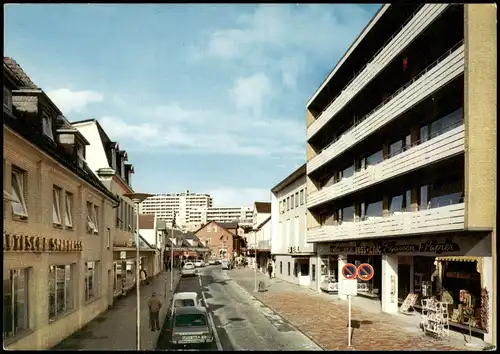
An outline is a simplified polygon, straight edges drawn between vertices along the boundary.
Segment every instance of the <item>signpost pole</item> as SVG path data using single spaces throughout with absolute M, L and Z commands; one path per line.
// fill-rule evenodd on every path
M 348 299 L 348 347 L 352 346 L 351 345 L 351 295 L 347 295 Z

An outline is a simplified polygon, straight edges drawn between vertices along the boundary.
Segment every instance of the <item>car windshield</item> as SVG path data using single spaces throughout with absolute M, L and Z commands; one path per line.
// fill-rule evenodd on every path
M 177 299 L 175 303 L 175 307 L 182 307 L 191 306 L 195 306 L 195 303 L 193 299 Z
M 194 265 L 192 264 L 187 264 L 183 267 L 186 269 L 190 269 L 194 268 Z
M 206 316 L 203 314 L 185 314 L 181 315 L 177 315 L 175 318 L 175 327 L 196 327 L 207 326 Z

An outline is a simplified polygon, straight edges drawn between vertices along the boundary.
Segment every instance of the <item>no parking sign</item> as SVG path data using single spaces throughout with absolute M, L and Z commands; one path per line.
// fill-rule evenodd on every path
M 355 265 L 351 263 L 348 263 L 344 265 L 342 269 L 342 273 L 345 279 L 355 279 L 358 271 L 356 266 Z
M 373 278 L 374 274 L 374 269 L 371 265 L 367 263 L 362 263 L 357 269 L 357 273 L 358 277 L 360 280 L 367 281 Z

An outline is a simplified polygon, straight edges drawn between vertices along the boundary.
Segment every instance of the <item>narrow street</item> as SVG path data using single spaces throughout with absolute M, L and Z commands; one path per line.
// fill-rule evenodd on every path
M 200 269 L 199 276 L 181 279 L 176 292 L 197 292 L 207 305 L 216 329 L 216 340 L 208 350 L 321 350 L 322 349 L 300 332 L 247 293 L 232 280 L 228 277 L 227 272 L 219 266 L 209 266 Z M 159 339 L 157 349 L 170 349 L 166 333 L 168 319 L 165 319 L 165 324 Z

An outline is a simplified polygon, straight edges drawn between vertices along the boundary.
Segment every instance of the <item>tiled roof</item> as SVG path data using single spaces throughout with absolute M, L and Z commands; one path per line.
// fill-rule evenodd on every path
M 17 77 L 21 82 L 23 84 L 23 88 L 31 88 L 36 89 L 38 88 L 33 82 L 31 79 L 14 59 L 10 57 L 4 57 L 4 63 Z
M 255 202 L 255 207 L 258 213 L 271 213 L 271 203 L 267 202 Z
M 229 222 L 227 223 L 218 223 L 220 226 L 226 229 L 238 229 L 239 224 L 236 222 Z
M 96 176 L 85 162 L 81 168 L 75 161 L 68 159 L 60 147 L 40 133 L 36 127 L 30 124 L 24 119 L 17 117 L 12 113 L 4 110 L 4 124 L 21 136 L 38 147 L 42 151 L 49 155 L 62 165 L 70 170 L 98 190 L 116 202 L 120 201 L 118 197 L 106 188 Z M 9 67 L 23 84 L 28 85 L 25 87 L 36 88 L 36 86 L 18 64 L 11 58 L 4 57 L 4 64 Z
M 154 224 L 155 215 L 153 214 L 141 214 L 143 215 L 139 215 L 139 229 L 142 230 L 148 230 L 155 229 Z

